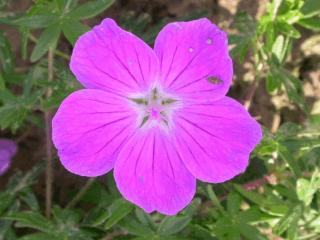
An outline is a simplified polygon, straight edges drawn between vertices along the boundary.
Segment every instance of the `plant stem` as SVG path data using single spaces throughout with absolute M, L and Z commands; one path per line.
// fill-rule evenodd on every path
M 52 196 L 53 174 L 53 166 L 52 151 L 51 130 L 51 122 L 52 118 L 51 113 L 50 111 L 46 111 L 44 114 L 45 122 L 45 126 L 46 148 L 46 209 L 45 214 L 46 212 L 46 217 L 49 218 L 51 214 L 52 202 Z M 50 83 L 53 79 L 54 75 L 54 49 L 50 48 L 48 52 L 48 80 Z M 50 97 L 52 93 L 52 89 L 50 88 L 49 87 L 46 93 L 46 98 Z
M 258 86 L 258 81 L 256 78 L 252 83 L 245 97 L 244 102 L 244 106 L 248 111 L 250 107 L 254 96 L 257 88 Z
M 90 178 L 83 187 L 71 201 L 67 204 L 65 208 L 70 208 L 74 207 L 83 196 L 88 190 L 91 186 L 95 180 L 95 178 Z
M 65 59 L 69 61 L 70 60 L 70 56 L 67 54 L 66 54 L 63 52 L 57 49 L 54 50 L 55 55 L 56 55 Z M 31 41 L 35 43 L 39 42 L 38 41 L 38 40 L 35 36 L 30 33 L 28 36 Z

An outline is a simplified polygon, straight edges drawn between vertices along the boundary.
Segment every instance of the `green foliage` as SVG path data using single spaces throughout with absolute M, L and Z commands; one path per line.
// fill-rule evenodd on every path
M 232 56 L 239 58 L 241 62 L 243 62 L 250 48 L 252 52 L 253 56 L 257 80 L 266 80 L 266 87 L 268 92 L 272 93 L 276 91 L 281 91 L 284 89 L 291 101 L 296 104 L 302 109 L 307 112 L 306 106 L 301 89 L 301 84 L 298 78 L 286 68 L 286 61 L 290 53 L 293 40 L 301 38 L 301 34 L 296 25 L 299 25 L 315 31 L 319 30 L 320 19 L 319 16 L 320 10 L 319 1 L 313 0 L 301 1 L 303 0 L 291 1 L 273 0 L 268 5 L 266 14 L 261 17 L 259 21 L 255 21 L 246 13 L 239 13 L 236 19 L 237 27 L 239 34 L 231 35 L 229 43 L 234 45 L 231 51 Z
M 239 11 L 234 19 L 234 32 L 229 39 L 232 56 L 241 63 L 250 62 L 254 67 L 254 78 L 260 83 L 264 82 L 270 97 L 276 93 L 285 93 L 290 101 L 304 111 L 307 119 L 304 126 L 285 121 L 275 133 L 264 128 L 264 139 L 251 155 L 251 163 L 259 162 L 263 169 L 262 173 L 249 172 L 231 182 L 215 185 L 198 184 L 197 195 L 189 206 L 176 216 L 163 216 L 157 213 L 148 214 L 123 199 L 118 193 L 110 173 L 105 182 L 103 179 L 95 180 L 83 196 L 76 195 L 79 189 L 74 188 L 69 193 L 71 205 L 55 198 L 51 218 L 46 217 L 43 213 L 44 206 L 43 197 L 35 187 L 37 183 L 43 181 L 42 166 L 36 166 L 26 173 L 18 172 L 11 177 L 5 189 L 0 192 L 0 240 L 72 240 L 121 239 L 149 240 L 176 239 L 211 240 L 220 239 L 224 240 L 303 239 L 318 240 L 320 235 L 320 137 L 320 117 L 311 113 L 304 95 L 300 77 L 292 65 L 292 48 L 307 30 L 311 34 L 320 32 L 320 7 L 319 0 L 273 0 L 268 3 L 266 12 L 257 20 L 247 13 Z M 72 48 L 79 36 L 89 30 L 87 19 L 98 16 L 113 4 L 114 0 L 96 0 L 90 1 L 68 0 L 35 0 L 26 12 L 10 12 L 6 10 L 8 0 L 0 0 L 0 23 L 16 29 L 21 33 L 21 55 L 26 63 L 21 67 L 12 51 L 13 47 L 6 34 L 0 30 L 0 130 L 9 130 L 14 134 L 21 134 L 25 132 L 26 126 L 31 125 L 42 131 L 43 125 L 42 113 L 55 110 L 66 96 L 80 87 L 68 68 Z M 158 31 L 170 19 L 164 18 L 157 20 L 147 13 L 137 16 L 133 12 L 120 16 L 122 26 L 142 37 L 147 43 L 152 44 Z M 47 55 L 49 50 L 54 53 L 53 71 L 55 76 L 53 81 L 48 81 L 48 60 Z M 181 20 L 206 16 L 204 12 L 196 12 L 191 16 L 186 16 Z

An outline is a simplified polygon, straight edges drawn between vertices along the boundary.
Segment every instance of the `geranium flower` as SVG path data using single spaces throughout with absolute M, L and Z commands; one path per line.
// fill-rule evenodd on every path
M 105 19 L 102 23 L 80 37 L 75 45 L 70 64 L 71 70 L 86 89 L 74 92 L 63 101 L 53 120 L 53 139 L 63 166 L 71 172 L 83 176 L 92 177 L 102 175 L 114 169 L 114 176 L 118 189 L 125 198 L 139 206 L 147 212 L 157 211 L 171 216 L 185 207 L 193 198 L 196 188 L 196 179 L 206 182 L 219 183 L 226 181 L 243 172 L 248 164 L 249 154 L 259 142 L 262 134 L 260 126 L 239 103 L 225 95 L 230 86 L 233 73 L 232 62 L 228 54 L 227 35 L 208 20 L 203 18 L 195 21 L 170 23 L 162 29 L 157 38 L 153 49 L 136 36 L 122 29 L 112 19 Z
M 16 154 L 17 150 L 17 146 L 15 142 L 11 140 L 5 139 L 0 139 L 0 176 L 4 174 L 8 169 L 11 163 L 11 158 Z

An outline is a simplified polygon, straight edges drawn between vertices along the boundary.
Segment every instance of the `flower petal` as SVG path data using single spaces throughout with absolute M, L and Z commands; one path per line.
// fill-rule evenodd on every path
M 7 139 L 0 139 L 0 150 L 4 150 L 8 152 L 10 155 L 10 157 L 14 156 L 16 154 L 17 150 L 17 145 L 14 141 Z
M 176 114 L 176 140 L 179 151 L 185 164 L 191 173 L 197 178 L 203 181 L 217 183 L 226 181 L 243 172 L 247 167 L 250 153 L 260 141 L 262 137 L 262 132 L 260 126 L 248 113 L 241 104 L 230 98 L 225 97 L 217 101 L 209 103 L 195 103 L 194 105 L 188 106 Z
M 189 98 L 193 100 L 199 100 L 206 99 L 214 100 L 219 99 L 225 95 L 229 88 L 231 83 L 233 74 L 232 63 L 228 53 L 228 44 L 226 34 L 222 31 L 208 19 L 202 17 L 202 19 L 186 22 L 180 22 L 170 23 L 162 29 L 157 38 L 155 44 L 155 51 L 160 60 L 161 81 L 164 87 L 178 93 L 185 98 Z
M 53 131 L 53 140 L 58 152 L 61 161 L 65 168 L 71 172 L 83 176 L 96 176 L 104 174 L 113 168 L 115 160 L 120 148 L 132 135 L 137 126 L 136 114 L 128 104 L 128 100 L 117 95 L 100 90 L 90 89 L 75 92 L 65 99 L 54 117 L 52 125 Z
M 7 139 L 0 139 L 0 176 L 4 174 L 7 170 L 9 167 L 11 163 L 11 158 L 16 154 L 17 150 L 17 145 L 14 141 Z
M 185 167 L 178 152 L 172 144 L 170 137 L 166 135 L 158 129 L 154 128 L 147 132 L 139 132 L 128 142 L 120 153 L 115 165 L 114 172 L 115 179 L 119 190 L 126 199 L 141 207 L 147 212 L 157 211 L 163 214 L 173 215 L 184 208 L 192 199 L 195 193 L 196 183 L 195 179 Z
M 9 152 L 4 150 L 0 150 L 0 176 L 4 174 L 8 169 L 10 165 L 11 161 L 11 157 Z
M 72 54 L 70 66 L 72 71 L 80 82 L 87 88 L 109 89 L 118 92 L 132 92 L 138 90 L 146 89 L 149 83 L 157 78 L 159 66 L 158 60 L 152 49 L 140 39 L 132 34 L 122 29 L 111 19 L 104 19 L 102 23 L 80 37 L 76 43 Z

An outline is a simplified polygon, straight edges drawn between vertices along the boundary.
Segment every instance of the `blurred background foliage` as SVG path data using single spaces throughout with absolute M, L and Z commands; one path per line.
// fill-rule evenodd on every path
M 19 144 L 20 149 L 9 172 L 0 178 L 0 240 L 36 240 L 145 239 L 224 239 L 229 240 L 290 239 L 320 239 L 320 60 L 320 0 L 200 0 L 151 1 L 139 0 L 93 0 L 89 1 L 71 0 L 0 0 L 0 136 L 15 139 Z M 176 216 L 168 217 L 156 213 L 148 214 L 122 199 L 116 188 L 111 174 L 97 179 L 87 179 L 71 175 L 58 164 L 57 156 L 53 155 L 53 163 L 46 166 L 44 144 L 51 115 L 68 94 L 81 87 L 75 79 L 68 67 L 72 47 L 78 37 L 106 17 L 114 17 L 124 29 L 134 32 L 152 46 L 157 32 L 168 22 L 208 17 L 229 34 L 230 51 L 234 60 L 235 76 L 230 95 L 242 102 L 264 127 L 264 139 L 251 156 L 251 163 L 246 173 L 229 182 L 218 185 L 198 184 L 197 194 L 191 205 Z M 50 174 L 53 170 L 53 187 L 46 191 L 52 180 Z M 47 201 L 53 194 L 53 204 Z

